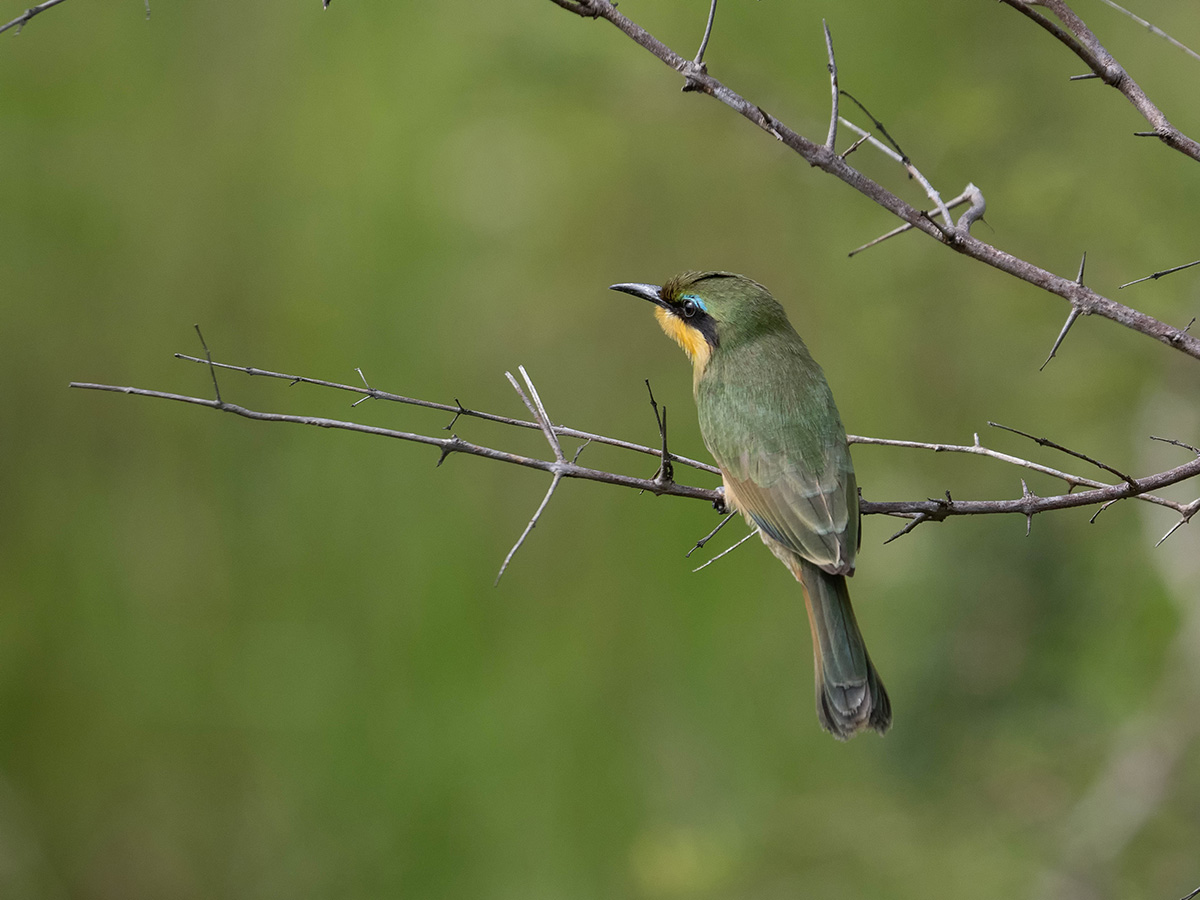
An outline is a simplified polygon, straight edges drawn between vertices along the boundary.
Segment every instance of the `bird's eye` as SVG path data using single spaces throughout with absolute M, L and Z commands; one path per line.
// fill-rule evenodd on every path
M 689 298 L 684 300 L 681 307 L 683 313 L 686 317 L 690 318 L 695 315 L 699 308 L 696 302 L 692 299 Z

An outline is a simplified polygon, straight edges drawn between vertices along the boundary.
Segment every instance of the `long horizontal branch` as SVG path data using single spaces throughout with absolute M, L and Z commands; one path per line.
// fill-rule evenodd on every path
M 367 425 L 344 420 L 258 411 L 223 401 L 139 388 L 72 381 L 71 388 L 112 392 L 168 400 L 201 406 L 258 421 L 296 424 L 344 430 L 423 444 L 440 448 L 439 466 L 450 454 L 459 453 L 473 455 L 548 472 L 566 478 L 575 478 L 629 487 L 654 493 L 716 502 L 721 499 L 721 491 L 672 482 L 640 478 L 588 468 L 566 460 L 545 460 L 495 449 L 466 441 L 455 435 L 443 438 Z M 515 420 L 509 424 L 520 425 L 526 424 Z
M 295 424 L 344 430 L 429 445 L 440 449 L 439 466 L 450 454 L 463 453 L 548 472 L 564 478 L 575 478 L 623 486 L 651 492 L 714 502 L 720 499 L 720 491 L 671 482 L 662 482 L 588 468 L 566 460 L 545 460 L 495 449 L 466 441 L 454 435 L 443 438 L 367 425 L 353 422 L 322 417 L 302 416 L 253 410 L 228 402 L 139 388 L 91 383 L 73 382 L 68 386 L 79 389 L 105 391 L 175 401 L 209 408 L 257 421 Z
M 364 399 L 377 399 L 451 413 L 454 417 L 445 430 L 450 429 L 459 417 L 475 418 L 515 427 L 537 430 L 542 427 L 539 423 L 470 409 L 457 402 L 453 405 L 404 396 L 369 387 L 352 385 L 314 378 L 271 371 L 255 367 L 243 366 L 212 361 L 212 367 L 240 372 L 248 375 L 285 380 L 291 383 L 305 383 L 363 395 Z M 661 451 L 654 448 L 561 425 L 553 425 L 554 432 L 559 436 L 607 445 L 655 457 L 661 457 Z M 671 459 L 687 466 L 714 474 L 720 474 L 715 466 L 672 453 Z M 208 360 L 176 352 L 177 359 L 205 365 L 211 364 Z
M 839 179 L 913 227 L 957 251 L 1067 300 L 1084 315 L 1100 315 L 1200 360 L 1200 339 L 1146 314 L 1109 299 L 1077 281 L 1050 272 L 976 238 L 969 233 L 968 226 L 950 227 L 934 222 L 924 211 L 917 209 L 848 164 L 843 157 L 825 145 L 807 139 L 709 74 L 705 68 L 678 54 L 620 12 L 609 0 L 553 0 L 557 5 L 585 17 L 605 19 L 668 66 L 684 76 L 684 90 L 700 92 L 717 99 L 793 150 L 811 165 Z
M 579 451 L 568 461 L 558 445 L 559 436 L 577 437 L 663 458 L 663 451 L 552 424 L 528 376 L 520 370 L 530 392 L 525 393 L 512 377 L 513 386 L 536 414 L 537 422 L 528 422 L 407 397 L 376 390 L 214 362 L 212 369 L 221 368 L 318 385 L 445 411 L 459 415 L 469 415 L 518 427 L 534 427 L 542 430 L 555 453 L 553 461 L 520 455 L 463 440 L 455 434 L 443 438 L 335 419 L 258 411 L 223 401 L 140 388 L 91 383 L 72 382 L 72 388 L 113 392 L 175 401 L 201 406 L 259 421 L 279 422 L 340 429 L 423 444 L 440 449 L 439 464 L 454 452 L 473 455 L 552 473 L 557 481 L 572 478 L 618 485 L 656 494 L 698 499 L 719 505 L 724 501 L 720 490 L 678 483 L 669 474 L 669 466 L 662 466 L 654 478 L 641 478 L 578 465 Z M 1071 487 L 1096 485 L 1086 490 L 1041 498 L 1023 485 L 1022 497 L 1006 500 L 958 500 L 950 498 L 909 501 L 874 501 L 863 498 L 859 506 L 863 515 L 891 515 L 911 519 L 905 531 L 922 522 L 966 515 L 1018 514 L 1028 517 L 1051 510 L 1103 504 L 1136 497 L 1170 507 L 1180 515 L 1179 525 L 1188 522 L 1200 508 L 1200 500 L 1184 505 L 1148 493 L 1200 475 L 1200 455 L 1185 465 L 1139 479 L 1127 476 L 1118 484 L 1105 484 L 983 448 L 978 441 L 972 446 L 933 444 L 855 437 L 855 443 L 918 448 L 944 452 L 962 452 L 983 455 L 1030 468 L 1063 480 Z M 666 462 L 676 461 L 715 473 L 714 467 L 670 454 Z M 198 358 L 179 355 L 184 359 L 201 362 Z
M 1030 516 L 1045 511 L 1094 505 L 1137 496 L 1149 491 L 1160 489 L 1200 475 L 1200 456 L 1187 463 L 1161 473 L 1107 487 L 1072 493 L 1043 497 L 1027 491 L 1024 497 L 1002 501 L 965 501 L 939 498 L 922 501 L 874 502 L 870 504 L 872 513 L 899 515 L 921 514 L 938 521 L 952 515 L 970 515 L 1012 513 Z
M 1113 486 L 1106 482 L 1081 476 L 992 449 L 981 444 L 977 433 L 974 443 L 969 445 L 921 442 L 866 437 L 853 435 L 848 436 L 849 443 L 926 450 L 938 453 L 952 453 L 982 456 L 1036 472 L 1064 482 L 1072 493 L 1077 486 L 1103 489 Z M 1173 510 L 1182 515 L 1187 514 L 1188 505 L 1149 493 L 1136 494 L 1138 499 Z
M 460 417 L 474 418 L 514 427 L 537 430 L 543 427 L 539 422 L 519 419 L 467 408 L 456 400 L 454 405 L 405 396 L 371 387 L 365 383 L 361 386 L 268 370 L 257 367 L 223 363 L 176 352 L 177 359 L 257 377 L 265 377 L 286 381 L 290 384 L 303 383 L 363 395 L 354 405 L 366 399 L 376 399 L 451 413 L 454 417 L 444 430 L 449 430 Z M 1071 473 L 986 447 L 980 442 L 978 434 L 974 435 L 974 443 L 969 445 L 923 442 L 868 437 L 850 434 L 848 438 L 849 443 L 982 456 L 1040 473 L 1064 482 L 1071 491 L 1080 487 L 1107 488 L 1108 483 Z M 557 424 L 549 424 L 555 435 L 619 448 L 661 459 L 661 449 Z M 1149 493 L 1141 493 L 1138 499 L 1171 509 L 1182 516 L 1187 514 L 1187 505 Z M 671 452 L 670 461 L 713 474 L 721 474 L 716 466 Z

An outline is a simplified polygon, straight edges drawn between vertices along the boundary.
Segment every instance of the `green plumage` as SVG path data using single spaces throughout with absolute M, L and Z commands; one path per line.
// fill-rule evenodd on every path
M 618 285 L 614 288 L 649 299 L 668 315 L 659 316 L 665 330 L 689 350 L 695 367 L 694 392 L 702 435 L 724 477 L 727 501 L 759 529 L 764 542 L 804 586 L 814 641 L 818 714 L 824 728 L 843 740 L 865 727 L 884 732 L 891 722 L 890 702 L 868 655 L 850 603 L 845 577 L 853 574 L 860 539 L 857 487 L 845 432 L 825 376 L 777 302 L 764 287 L 742 276 L 712 272 L 682 274 L 662 285 Z M 706 345 L 697 352 L 690 340 L 703 334 Z M 675 318 L 694 330 L 681 332 Z
M 769 320 L 772 328 L 734 328 L 729 340 L 720 328 L 720 341 L 694 387 L 701 432 L 720 469 L 732 479 L 747 486 L 764 505 L 759 526 L 772 537 L 821 566 L 845 575 L 853 572 L 858 540 L 857 488 L 845 432 L 824 375 L 780 310 L 779 318 Z M 707 304 L 717 317 L 724 306 L 714 301 Z M 779 306 L 764 290 L 761 295 L 772 305 Z M 746 309 L 730 305 L 743 316 Z M 765 301 L 749 308 L 752 313 Z

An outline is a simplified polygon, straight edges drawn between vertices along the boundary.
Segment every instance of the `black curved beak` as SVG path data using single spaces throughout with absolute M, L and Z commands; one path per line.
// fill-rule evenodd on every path
M 622 292 L 641 298 L 662 307 L 667 308 L 666 304 L 661 297 L 661 289 L 659 285 L 640 283 L 621 283 L 609 286 L 611 290 Z

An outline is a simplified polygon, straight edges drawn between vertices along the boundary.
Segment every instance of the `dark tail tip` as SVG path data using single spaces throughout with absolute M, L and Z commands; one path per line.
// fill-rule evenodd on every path
M 820 677 L 817 684 L 817 711 L 821 726 L 839 740 L 847 740 L 862 730 L 871 729 L 883 735 L 890 728 L 892 720 L 890 699 L 874 667 L 867 659 L 868 676 L 865 681 L 849 684 L 833 684 Z

